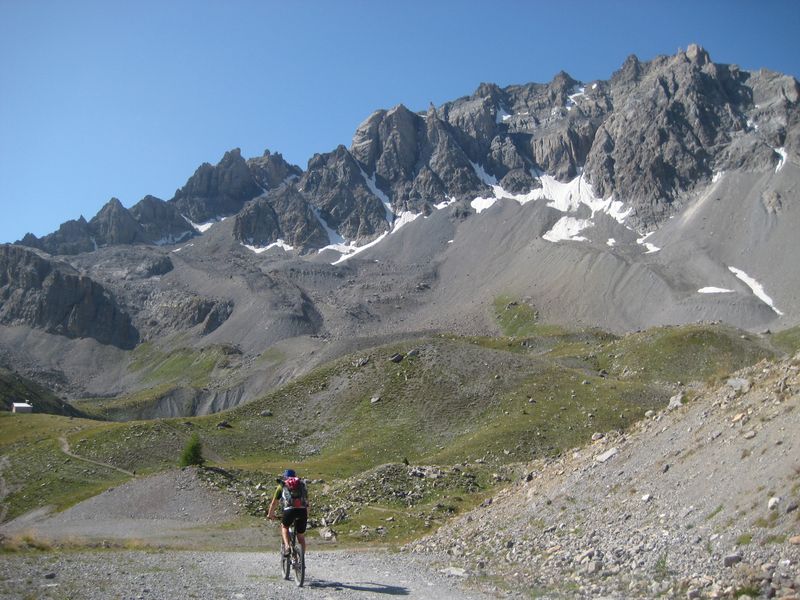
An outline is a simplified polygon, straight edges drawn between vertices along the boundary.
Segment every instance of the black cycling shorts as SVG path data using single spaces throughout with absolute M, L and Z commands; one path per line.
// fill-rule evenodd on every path
M 295 529 L 297 533 L 301 534 L 305 533 L 307 526 L 307 508 L 293 508 L 284 509 L 282 517 L 282 524 L 287 527 L 290 527 L 295 522 Z

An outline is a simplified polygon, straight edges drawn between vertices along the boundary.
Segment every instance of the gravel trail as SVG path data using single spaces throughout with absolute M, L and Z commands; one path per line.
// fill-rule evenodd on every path
M 278 552 L 196 552 L 88 551 L 73 553 L 46 553 L 7 555 L 0 564 L 0 597 L 10 600 L 34 597 L 42 599 L 77 598 L 88 600 L 123 599 L 127 600 L 191 598 L 200 600 L 233 599 L 268 599 L 275 600 L 303 598 L 344 600 L 395 597 L 479 600 L 490 596 L 463 589 L 461 577 L 439 571 L 430 566 L 429 559 L 382 551 L 358 552 L 337 551 L 323 552 L 308 551 L 305 588 L 298 590 L 293 581 L 281 580 Z

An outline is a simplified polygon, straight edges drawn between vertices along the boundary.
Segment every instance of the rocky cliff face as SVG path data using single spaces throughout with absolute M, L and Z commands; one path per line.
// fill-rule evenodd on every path
M 167 204 L 148 196 L 128 212 L 114 199 L 91 221 L 71 221 L 40 241 L 28 234 L 20 243 L 63 255 L 92 250 L 97 244 L 174 243 L 191 234 L 179 215 L 199 223 L 238 213 L 234 237 L 247 244 L 267 245 L 281 238 L 302 252 L 327 245 L 333 238 L 363 243 L 392 228 L 395 217 L 405 212 L 428 214 L 436 203 L 491 195 L 494 184 L 515 195 L 540 187 L 540 176 L 545 173 L 564 183 L 582 173 L 602 198 L 613 196 L 630 208 L 629 225 L 650 229 L 672 214 L 698 185 L 705 185 L 716 172 L 733 169 L 765 171 L 800 158 L 800 88 L 796 79 L 763 70 L 752 74 L 735 66 L 714 64 L 705 50 L 693 44 L 684 52 L 643 63 L 632 55 L 610 79 L 583 84 L 562 71 L 546 84 L 535 83 L 502 87 L 482 83 L 474 94 L 416 114 L 402 105 L 374 112 L 357 128 L 350 147 L 312 156 L 305 173 L 271 152 L 246 161 L 237 148 L 227 153 L 217 165 L 203 164 Z
M 126 349 L 134 347 L 138 341 L 138 333 L 132 325 L 130 317 L 119 307 L 110 293 L 92 279 L 80 275 L 67 266 L 44 259 L 32 251 L 9 245 L 1 245 L 0 250 L 0 323 L 9 325 L 23 324 L 57 334 L 73 338 L 88 337 Z

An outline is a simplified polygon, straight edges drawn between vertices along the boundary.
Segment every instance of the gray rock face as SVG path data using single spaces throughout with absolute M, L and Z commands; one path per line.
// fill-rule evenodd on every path
M 175 204 L 180 213 L 197 223 L 202 223 L 221 216 L 234 214 L 243 208 L 244 203 L 262 193 L 262 189 L 256 181 L 247 163 L 237 148 L 226 153 L 220 162 L 215 166 L 205 163 L 199 167 L 182 188 L 178 190 L 170 202 Z
M 328 236 L 320 222 L 315 216 L 311 206 L 303 196 L 294 187 L 283 187 L 270 193 L 265 197 L 257 199 L 246 206 L 236 217 L 234 235 L 237 239 L 249 245 L 265 246 L 275 242 L 279 239 L 301 251 L 324 246 L 328 243 Z
M 348 239 L 370 238 L 387 230 L 390 226 L 386 210 L 380 199 L 370 190 L 362 167 L 344 146 L 339 146 L 335 151 L 327 154 L 317 154 L 309 161 L 307 170 L 298 184 L 298 188 L 308 200 L 319 212 L 321 218 L 332 228 Z M 377 179 L 376 184 L 377 189 L 382 189 L 383 182 Z
M 256 183 L 262 188 L 266 190 L 276 188 L 287 182 L 298 178 L 302 175 L 302 171 L 299 167 L 290 164 L 285 161 L 280 153 L 272 153 L 267 149 L 262 156 L 247 160 L 247 164 Z
M 158 245 L 176 243 L 188 239 L 196 233 L 191 226 L 181 215 L 176 206 L 153 196 L 148 195 L 130 208 L 130 214 L 139 223 L 143 236 L 147 241 Z
M 22 324 L 72 338 L 88 337 L 126 349 L 134 347 L 139 339 L 138 333 L 132 325 L 130 317 L 121 309 L 108 291 L 91 279 L 73 272 L 68 266 L 44 259 L 32 251 L 10 245 L 1 245 L 0 250 L 0 324 Z

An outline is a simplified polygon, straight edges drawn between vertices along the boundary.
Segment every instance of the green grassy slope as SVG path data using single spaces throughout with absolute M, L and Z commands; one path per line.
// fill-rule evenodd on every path
M 535 310 L 503 297 L 494 307 L 503 329 L 517 335 L 497 338 L 464 338 L 442 335 L 401 342 L 341 357 L 252 402 L 223 413 L 203 417 L 117 423 L 52 418 L 36 421 L 22 438 L 18 427 L 25 415 L 0 419 L 0 453 L 17 453 L 5 476 L 18 491 L 6 500 L 11 515 L 45 502 L 62 505 L 120 480 L 119 472 L 87 468 L 75 475 L 53 441 L 63 434 L 76 454 L 141 474 L 177 465 L 180 452 L 193 433 L 200 435 L 208 463 L 244 473 L 243 477 L 266 481 L 290 463 L 306 476 L 336 483 L 386 464 L 438 465 L 445 470 L 461 464 L 482 465 L 494 471 L 539 456 L 552 456 L 589 441 L 594 432 L 625 428 L 650 409 L 664 406 L 680 382 L 706 381 L 773 355 L 758 338 L 717 324 L 659 328 L 618 338 L 599 331 L 545 328 L 536 322 Z M 476 466 L 476 486 L 467 490 L 448 485 L 419 499 L 416 516 L 404 516 L 401 539 L 441 513 L 473 505 L 496 483 Z M 399 509 L 391 495 L 375 500 L 375 513 L 364 512 L 357 518 L 378 522 L 380 512 Z M 203 358 L 175 360 L 174 374 Z M 37 484 L 47 492 L 38 501 L 30 494 Z M 216 354 L 198 373 L 219 363 Z M 389 360 L 396 352 L 405 356 L 399 363 Z M 334 507 L 336 493 L 325 500 Z

